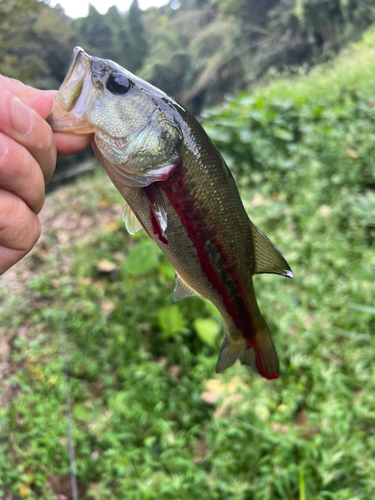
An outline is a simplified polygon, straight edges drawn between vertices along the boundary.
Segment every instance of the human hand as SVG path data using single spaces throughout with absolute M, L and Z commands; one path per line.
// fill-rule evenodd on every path
M 42 91 L 26 86 L 20 82 L 0 75 L 0 275 L 26 255 L 37 241 L 41 233 L 40 221 L 37 215 L 43 206 L 45 194 L 45 186 L 50 180 L 55 169 L 57 156 L 66 156 L 83 150 L 91 143 L 92 135 L 81 136 L 70 134 L 54 133 L 45 120 L 52 110 L 54 91 Z

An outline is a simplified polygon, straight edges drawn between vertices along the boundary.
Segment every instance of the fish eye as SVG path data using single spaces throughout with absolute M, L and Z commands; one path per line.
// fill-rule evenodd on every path
M 107 81 L 106 87 L 112 94 L 117 95 L 122 95 L 128 92 L 133 85 L 131 81 L 123 74 L 119 73 L 115 73 L 110 75 Z

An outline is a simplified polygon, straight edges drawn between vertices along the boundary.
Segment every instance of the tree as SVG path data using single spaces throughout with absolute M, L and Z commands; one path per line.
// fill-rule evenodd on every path
M 126 55 L 127 67 L 130 71 L 135 72 L 139 70 L 142 66 L 148 52 L 148 44 L 146 40 L 146 34 L 142 19 L 142 12 L 139 7 L 137 0 L 133 0 L 129 12 L 127 20 L 128 22 L 128 45 Z
M 66 72 L 71 56 L 71 49 L 77 41 L 71 28 L 64 18 L 63 12 L 59 9 L 53 9 L 42 2 L 35 0 L 9 0 L 0 2 L 0 72 L 8 76 L 19 79 L 28 84 L 44 88 L 55 88 L 59 86 Z

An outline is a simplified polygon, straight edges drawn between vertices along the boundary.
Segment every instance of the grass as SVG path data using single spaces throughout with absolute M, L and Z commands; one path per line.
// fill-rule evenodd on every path
M 373 83 L 375 72 L 371 30 L 362 41 L 341 55 L 336 62 L 289 81 L 278 80 L 251 95 L 244 93 L 206 113 L 205 125 L 232 168 L 251 219 L 266 233 L 284 254 L 295 273 L 293 281 L 267 275 L 255 277 L 257 297 L 272 332 L 281 362 L 281 377 L 269 383 L 236 365 L 221 376 L 213 375 L 223 331 L 222 321 L 212 306 L 199 298 L 189 298 L 177 304 L 172 303 L 173 269 L 145 235 L 127 236 L 121 220 L 121 200 L 102 172 L 49 196 L 45 213 L 45 236 L 36 251 L 5 278 L 0 293 L 1 340 L 11 347 L 6 359 L 8 367 L 0 410 L 0 490 L 14 492 L 23 499 L 52 499 L 62 492 L 69 468 L 67 451 L 63 335 L 66 331 L 77 472 L 82 496 L 93 499 L 139 499 L 292 500 L 367 500 L 375 496 L 375 401 L 373 397 L 375 345 L 374 331 L 375 217 L 375 115 Z

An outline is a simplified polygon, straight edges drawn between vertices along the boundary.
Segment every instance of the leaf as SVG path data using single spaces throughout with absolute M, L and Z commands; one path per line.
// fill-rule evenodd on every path
M 206 391 L 201 394 L 200 400 L 210 405 L 214 405 L 220 401 L 220 404 L 213 415 L 217 418 L 221 418 L 229 414 L 234 410 L 236 406 L 240 405 L 243 398 L 243 392 L 247 390 L 247 386 L 238 375 L 234 375 L 227 383 L 223 382 L 221 378 L 216 378 L 208 380 L 205 384 Z
M 293 141 L 294 140 L 294 136 L 292 133 L 285 129 L 279 127 L 275 127 L 273 132 L 275 136 L 276 137 L 284 141 L 289 142 Z
M 194 327 L 196 331 L 199 338 L 206 344 L 210 345 L 214 345 L 218 335 L 220 331 L 220 326 L 214 320 L 207 318 L 206 319 L 202 318 L 199 318 L 194 321 Z
M 114 232 L 118 230 L 119 228 L 119 224 L 115 221 L 110 221 L 105 227 L 105 229 L 109 232 Z
M 116 265 L 115 263 L 110 261 L 107 259 L 102 259 L 98 261 L 96 265 L 97 269 L 102 272 L 109 273 L 115 270 L 117 266 Z
M 105 196 L 101 196 L 103 197 L 99 200 L 98 205 L 101 208 L 105 208 L 109 206 L 109 201 L 107 197 Z
M 159 269 L 160 273 L 166 277 L 167 279 L 174 280 L 175 278 L 175 271 L 173 267 L 169 262 L 165 261 L 160 264 Z
M 112 312 L 115 308 L 115 303 L 112 301 L 106 300 L 108 301 L 103 301 L 101 304 L 101 308 L 103 312 L 108 314 Z
M 349 146 L 346 146 L 345 151 L 347 156 L 354 159 L 357 159 L 359 155 L 358 152 Z
M 21 484 L 19 487 L 18 492 L 21 499 L 24 499 L 30 496 L 31 492 L 31 490 L 29 486 L 25 484 Z
M 158 261 L 158 256 L 155 250 L 155 248 L 152 242 L 143 241 L 132 248 L 129 253 L 126 262 L 126 266 L 127 272 L 131 275 L 137 275 L 141 274 L 146 273 L 152 270 L 157 267 Z
M 159 325 L 163 331 L 165 339 L 169 339 L 172 335 L 180 331 L 185 325 L 185 321 L 180 309 L 178 305 L 174 305 L 160 309 L 158 316 Z
M 95 416 L 96 415 L 92 408 L 88 408 L 82 404 L 75 406 L 73 412 L 75 418 L 82 421 L 87 421 L 92 420 Z
M 349 306 L 350 308 L 359 312 L 365 313 L 368 314 L 375 315 L 375 307 L 360 305 L 362 304 L 356 304 L 353 303 L 349 304 Z
M 206 457 L 209 450 L 209 447 L 206 442 L 205 437 L 206 436 L 201 436 L 196 442 L 190 446 L 192 451 L 195 455 L 192 459 L 193 464 L 199 464 L 203 462 Z

